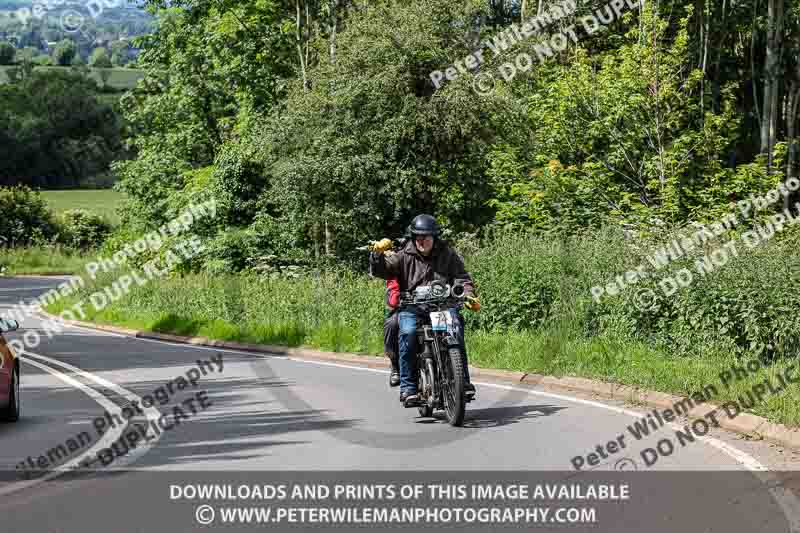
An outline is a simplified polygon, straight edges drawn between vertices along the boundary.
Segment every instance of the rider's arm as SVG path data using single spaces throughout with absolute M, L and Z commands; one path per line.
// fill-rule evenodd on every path
M 389 256 L 383 253 L 371 252 L 369 258 L 370 270 L 370 274 L 375 277 L 386 279 L 399 276 L 400 272 L 400 265 L 402 253 L 396 253 Z

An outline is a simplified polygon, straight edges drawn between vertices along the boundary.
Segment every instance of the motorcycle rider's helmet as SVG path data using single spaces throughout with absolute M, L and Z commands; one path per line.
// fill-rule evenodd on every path
M 426 214 L 420 214 L 413 219 L 409 227 L 410 232 L 413 237 L 420 235 L 431 235 L 436 238 L 440 232 L 440 228 L 433 216 Z

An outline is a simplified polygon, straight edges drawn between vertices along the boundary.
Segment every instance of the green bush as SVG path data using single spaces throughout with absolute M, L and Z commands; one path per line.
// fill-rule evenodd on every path
M 16 54 L 16 50 L 14 46 L 10 43 L 6 41 L 0 41 L 0 65 L 9 65 L 13 64 Z
M 43 243 L 51 241 L 57 233 L 57 226 L 52 212 L 40 194 L 23 185 L 9 188 L 0 188 L 0 237 L 4 246 L 12 247 Z
M 83 209 L 66 210 L 62 215 L 62 242 L 69 246 L 80 249 L 84 249 L 99 247 L 109 234 L 111 229 L 110 224 L 100 216 Z
M 470 327 L 492 331 L 505 329 L 566 332 L 569 338 L 597 337 L 634 339 L 679 355 L 729 354 L 770 358 L 800 356 L 800 327 L 794 318 L 800 311 L 800 292 L 795 281 L 800 275 L 800 257 L 796 252 L 800 243 L 800 226 L 784 228 L 768 241 L 748 250 L 738 235 L 733 234 L 677 260 L 660 270 L 652 268 L 646 257 L 673 238 L 674 232 L 665 230 L 661 236 L 646 239 L 629 236 L 614 228 L 570 237 L 548 237 L 509 233 L 493 236 L 488 243 L 469 253 L 465 259 L 481 293 L 482 311 L 465 315 Z M 618 296 L 603 295 L 599 303 L 592 298 L 591 289 L 597 285 L 603 286 L 641 264 L 651 276 L 625 287 Z M 734 238 L 738 257 L 731 253 L 728 262 L 702 276 L 694 262 L 729 241 Z M 692 284 L 667 295 L 659 282 L 685 268 L 693 274 Z M 652 305 L 643 303 L 642 295 L 651 290 Z
M 625 263 L 624 234 L 619 230 L 611 228 L 593 234 L 556 237 L 512 232 L 498 232 L 485 239 L 483 244 L 465 254 L 465 260 L 481 296 L 482 310 L 477 315 L 469 314 L 467 320 L 474 327 L 484 328 L 545 329 L 555 321 L 576 321 L 572 326 L 579 332 L 584 318 L 578 315 L 589 300 L 591 286 L 618 273 Z
M 655 296 L 653 306 L 642 309 L 634 304 L 634 291 L 629 291 L 605 314 L 614 314 L 634 334 L 651 342 L 664 343 L 680 354 L 696 354 L 704 350 L 714 350 L 741 355 L 748 354 L 769 359 L 777 357 L 793 357 L 800 354 L 800 326 L 794 318 L 800 310 L 800 292 L 795 281 L 800 273 L 800 257 L 796 254 L 800 233 L 796 227 L 789 227 L 769 241 L 750 250 L 739 240 L 734 241 L 738 255 L 730 254 L 728 262 L 703 275 L 694 267 L 694 257 L 676 261 L 669 270 L 643 282 L 639 288 L 650 288 Z M 657 284 L 663 277 L 681 268 L 686 268 L 694 276 L 691 285 L 667 296 Z

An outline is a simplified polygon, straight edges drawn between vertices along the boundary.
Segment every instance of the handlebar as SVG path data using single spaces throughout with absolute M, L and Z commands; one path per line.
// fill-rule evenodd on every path
M 428 285 L 418 287 L 414 293 L 407 291 L 401 292 L 399 302 L 399 306 L 419 306 L 437 304 L 452 304 L 451 307 L 460 306 L 466 301 L 466 295 L 464 285 L 457 281 L 452 286 L 439 282 L 434 282 Z

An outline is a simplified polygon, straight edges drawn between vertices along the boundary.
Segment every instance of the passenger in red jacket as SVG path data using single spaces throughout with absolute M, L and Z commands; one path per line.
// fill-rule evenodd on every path
M 392 367 L 389 383 L 391 388 L 400 385 L 399 358 L 399 313 L 397 312 L 400 293 L 399 282 L 397 278 L 389 278 L 386 283 L 386 302 L 389 308 L 386 314 L 384 324 L 384 347 L 385 355 L 390 359 Z

